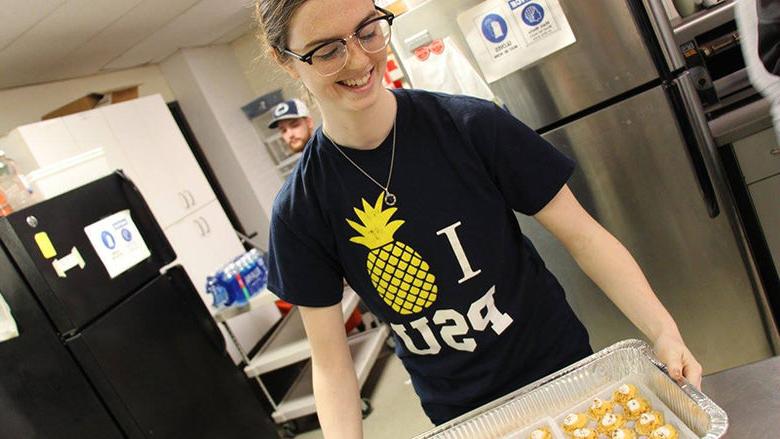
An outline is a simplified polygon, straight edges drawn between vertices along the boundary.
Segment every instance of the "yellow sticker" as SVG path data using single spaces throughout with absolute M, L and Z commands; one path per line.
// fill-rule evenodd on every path
M 44 258 L 49 259 L 55 257 L 57 253 L 48 236 L 47 232 L 38 232 L 34 237 L 36 242 L 44 257 Z

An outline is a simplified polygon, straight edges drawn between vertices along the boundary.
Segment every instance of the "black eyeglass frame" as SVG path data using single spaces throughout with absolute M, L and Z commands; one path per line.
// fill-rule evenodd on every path
M 370 19 L 361 24 L 354 32 L 345 38 L 339 38 L 324 42 L 316 46 L 316 47 L 304 54 L 299 54 L 294 52 L 287 48 L 277 48 L 280 52 L 288 55 L 302 62 L 313 65 L 313 54 L 318 50 L 334 42 L 341 41 L 346 46 L 348 41 L 346 40 L 350 39 L 366 26 L 377 21 L 386 20 L 391 28 L 393 21 L 396 17 L 393 13 L 378 6 L 374 6 L 376 10 L 384 14 L 384 15 Z

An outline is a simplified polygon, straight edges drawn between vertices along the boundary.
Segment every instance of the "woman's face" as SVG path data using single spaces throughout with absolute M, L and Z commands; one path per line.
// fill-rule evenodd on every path
M 323 109 L 337 109 L 343 111 L 360 111 L 369 107 L 376 101 L 384 89 L 382 81 L 386 66 L 386 51 L 382 50 L 372 54 L 365 52 L 358 43 L 356 38 L 351 38 L 347 44 L 348 50 L 347 62 L 342 70 L 331 76 L 321 76 L 311 65 L 289 58 L 284 68 L 295 78 L 299 78 L 313 95 Z M 351 34 L 368 18 L 379 15 L 371 0 L 309 0 L 296 10 L 290 25 L 288 48 L 297 54 L 304 54 L 313 49 L 320 41 L 344 38 Z

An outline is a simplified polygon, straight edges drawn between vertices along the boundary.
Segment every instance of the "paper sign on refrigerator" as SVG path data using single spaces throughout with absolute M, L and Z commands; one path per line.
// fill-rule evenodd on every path
M 515 71 L 530 65 L 575 42 L 576 39 L 560 6 L 558 0 L 488 0 L 458 15 L 458 23 L 487 81 L 494 82 Z
M 89 240 L 112 279 L 126 271 L 151 256 L 150 252 L 136 225 L 133 221 L 129 210 L 123 210 L 88 226 L 84 228 Z

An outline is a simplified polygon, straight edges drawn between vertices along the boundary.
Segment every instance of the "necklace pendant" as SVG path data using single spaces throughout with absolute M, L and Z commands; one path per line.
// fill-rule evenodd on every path
M 384 200 L 384 201 L 386 205 L 391 207 L 395 205 L 397 200 L 396 196 L 388 191 L 385 191 Z

